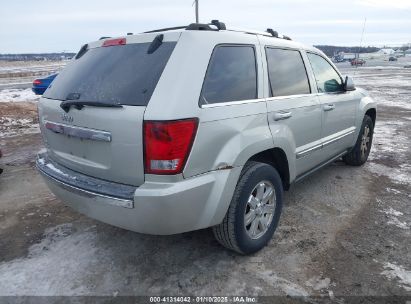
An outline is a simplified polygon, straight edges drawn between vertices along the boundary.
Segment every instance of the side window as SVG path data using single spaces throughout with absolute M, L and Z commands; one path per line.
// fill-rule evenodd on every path
M 312 67 L 317 84 L 318 90 L 320 93 L 331 92 L 338 92 L 343 90 L 343 83 L 341 78 L 335 70 L 325 59 L 318 55 L 311 53 L 307 53 L 309 59 Z
M 200 99 L 200 104 L 208 104 L 253 99 L 257 99 L 257 76 L 255 52 L 253 46 L 217 46 L 212 54 L 207 72 L 204 81 Z
M 299 51 L 282 49 L 266 48 L 266 52 L 268 67 L 268 71 L 271 88 L 271 96 L 284 96 L 302 94 L 310 94 L 310 88 L 306 70 L 303 60 Z

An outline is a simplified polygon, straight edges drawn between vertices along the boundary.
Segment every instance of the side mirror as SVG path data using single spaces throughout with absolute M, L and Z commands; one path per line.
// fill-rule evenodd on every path
M 346 76 L 344 84 L 344 87 L 345 91 L 352 91 L 356 89 L 355 86 L 354 82 L 352 78 L 348 76 Z

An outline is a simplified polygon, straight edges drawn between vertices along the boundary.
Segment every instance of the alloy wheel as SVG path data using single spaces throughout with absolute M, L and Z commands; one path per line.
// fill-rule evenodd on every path
M 268 181 L 262 181 L 256 185 L 249 196 L 246 206 L 245 210 L 244 219 L 244 223 L 245 229 L 248 235 L 253 239 L 257 239 L 263 236 L 267 231 L 272 221 L 274 215 L 276 204 L 276 198 L 275 191 L 274 187 L 272 183 Z

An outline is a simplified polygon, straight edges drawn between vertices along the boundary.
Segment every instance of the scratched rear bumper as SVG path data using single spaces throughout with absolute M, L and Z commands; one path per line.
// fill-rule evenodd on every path
M 158 235 L 170 235 L 204 228 L 219 224 L 223 219 L 230 202 L 242 167 L 237 167 L 230 169 L 213 171 L 176 182 L 146 182 L 136 187 L 109 182 L 80 174 L 58 164 L 47 158 L 47 155 L 40 155 L 37 161 L 37 167 L 44 178 L 51 191 L 66 204 L 81 213 L 103 222 L 126 229 L 142 233 Z
M 89 199 L 98 200 L 97 202 L 127 208 L 133 208 L 134 206 L 133 199 L 136 187 L 107 181 L 95 178 L 79 173 L 64 167 L 53 161 L 45 153 L 37 156 L 36 166 L 40 173 L 50 182 L 68 191 Z

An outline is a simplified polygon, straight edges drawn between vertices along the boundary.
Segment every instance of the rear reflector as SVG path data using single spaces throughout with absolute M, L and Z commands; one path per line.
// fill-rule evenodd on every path
M 189 119 L 172 121 L 144 121 L 144 138 L 145 160 L 145 173 L 150 174 L 177 174 L 182 172 L 191 149 L 194 139 L 198 124 L 198 118 L 193 118 Z
M 120 39 L 115 39 L 105 40 L 102 46 L 105 47 L 112 46 L 125 45 L 126 43 L 126 38 L 118 38 Z
M 42 81 L 40 79 L 36 79 L 33 81 L 33 85 L 38 85 L 42 84 Z

